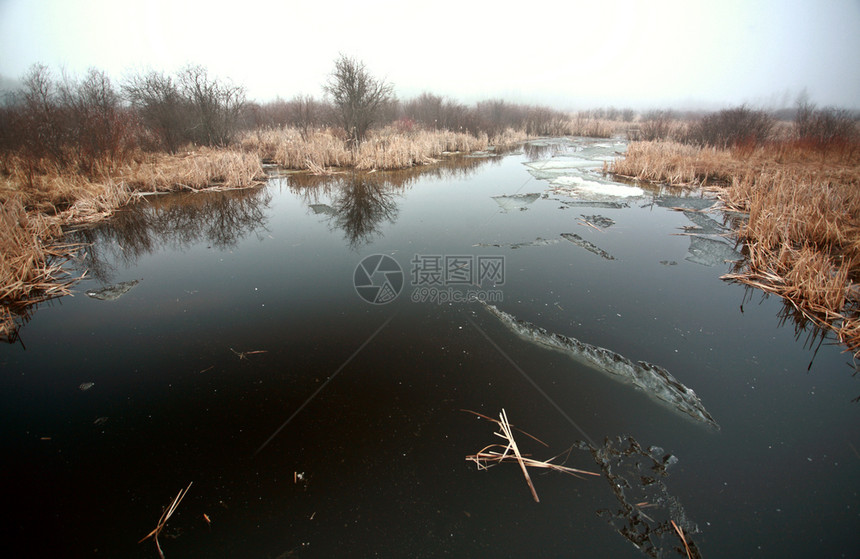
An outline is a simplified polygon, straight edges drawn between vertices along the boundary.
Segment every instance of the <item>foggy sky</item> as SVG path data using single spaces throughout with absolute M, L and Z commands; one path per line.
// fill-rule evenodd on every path
M 119 83 L 128 73 L 152 69 L 172 72 L 189 63 L 202 64 L 213 74 L 246 86 L 249 98 L 263 101 L 306 94 L 322 97 L 321 88 L 340 53 L 361 59 L 372 73 L 393 83 L 399 98 L 406 99 L 426 91 L 469 103 L 481 99 L 494 98 L 574 109 L 611 106 L 694 108 L 719 108 L 744 103 L 770 108 L 789 105 L 804 88 L 815 103 L 860 109 L 860 1 L 627 1 L 487 3 L 467 0 L 420 2 L 374 0 L 265 2 L 254 0 L 235 2 L 163 0 L 139 1 L 0 0 L 0 77 L 19 78 L 36 62 L 80 76 L 89 66 L 104 70 Z

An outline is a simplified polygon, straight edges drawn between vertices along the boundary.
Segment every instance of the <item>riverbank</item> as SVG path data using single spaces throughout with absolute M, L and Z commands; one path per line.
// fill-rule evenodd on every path
M 246 132 L 234 148 L 191 147 L 179 154 L 139 152 L 120 165 L 106 166 L 88 176 L 72 164 L 61 169 L 44 162 L 33 162 L 14 156 L 5 158 L 0 169 L 0 333 L 0 339 L 13 340 L 21 320 L 26 320 L 33 305 L 66 294 L 77 280 L 64 271 L 63 265 L 85 247 L 63 244 L 63 228 L 95 223 L 106 218 L 138 196 L 159 192 L 249 188 L 266 181 L 263 163 L 274 163 L 286 169 L 325 174 L 335 168 L 352 168 L 364 171 L 401 169 L 430 164 L 449 153 L 470 153 L 509 147 L 528 139 L 526 132 L 508 129 L 493 137 L 446 131 L 400 131 L 387 127 L 373 132 L 365 142 L 353 148 L 344 136 L 333 130 L 320 130 L 304 134 L 296 128 L 266 129 Z
M 860 147 L 843 145 L 837 150 L 824 150 L 798 142 L 787 141 L 724 149 L 696 147 L 668 141 L 630 143 L 625 157 L 605 166 L 605 170 L 621 177 L 683 187 L 705 188 L 714 191 L 727 210 L 744 213 L 748 216 L 734 232 L 736 239 L 743 244 L 744 261 L 723 277 L 781 296 L 799 313 L 801 319 L 834 331 L 842 343 L 855 355 L 860 354 L 860 198 Z

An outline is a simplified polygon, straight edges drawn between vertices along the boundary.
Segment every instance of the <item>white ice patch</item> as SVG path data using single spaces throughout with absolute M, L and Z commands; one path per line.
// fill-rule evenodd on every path
M 569 192 L 579 194 L 586 194 L 619 197 L 629 197 L 640 196 L 645 193 L 641 188 L 617 184 L 589 181 L 577 176 L 562 176 L 551 181 L 550 185 L 556 192 L 563 193 Z
M 582 167 L 594 166 L 595 165 L 594 161 L 577 158 L 553 158 L 553 159 L 523 163 L 524 165 L 532 169 L 540 171 L 560 169 L 572 169 Z

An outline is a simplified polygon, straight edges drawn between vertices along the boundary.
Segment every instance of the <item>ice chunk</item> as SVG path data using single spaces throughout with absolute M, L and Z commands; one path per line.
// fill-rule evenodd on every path
M 582 218 L 588 223 L 605 229 L 615 224 L 615 222 L 613 219 L 600 215 L 593 215 L 589 216 L 581 214 Z
M 573 169 L 584 167 L 591 167 L 595 166 L 595 162 L 588 159 L 559 157 L 546 160 L 527 162 L 523 164 L 533 170 L 538 171 Z
M 695 211 L 684 211 L 683 214 L 692 222 L 697 226 L 700 233 L 717 235 L 722 234 L 728 231 L 728 229 L 715 220 L 701 212 Z
M 472 246 L 479 247 L 495 247 L 500 248 L 504 247 L 514 249 L 523 247 L 546 246 L 553 245 L 559 243 L 559 239 L 545 239 L 538 237 L 536 240 L 509 244 L 485 243 L 479 243 Z
M 715 266 L 724 264 L 728 261 L 736 261 L 744 258 L 741 254 L 734 250 L 734 248 L 724 241 L 697 235 L 690 235 L 689 255 L 685 259 L 691 262 L 706 266 Z
M 135 281 L 123 282 L 110 286 L 105 287 L 99 290 L 95 290 L 87 291 L 86 293 L 89 297 L 101 300 L 112 301 L 119 298 L 139 283 L 142 280 L 133 280 Z
M 528 210 L 527 206 L 535 202 L 542 195 L 539 193 L 531 193 L 527 194 L 492 196 L 492 197 L 496 202 L 504 211 L 523 210 Z
M 562 233 L 561 236 L 573 243 L 583 248 L 608 260 L 615 260 L 615 258 L 604 250 L 600 248 L 576 234 L 568 233 Z
M 617 197 L 630 197 L 641 196 L 645 193 L 641 188 L 615 183 L 606 183 L 594 181 L 590 181 L 578 176 L 561 176 L 554 179 L 549 183 L 553 191 L 559 193 L 567 193 L 579 195 L 597 195 Z
M 326 215 L 333 216 L 338 214 L 337 210 L 331 206 L 327 204 L 312 204 L 308 207 L 317 215 Z
M 645 451 L 635 439 L 627 434 L 613 438 L 607 437 L 601 446 L 591 443 L 580 442 L 576 445 L 579 449 L 590 452 L 596 464 L 601 468 L 603 475 L 620 506 L 616 511 L 605 509 L 598 512 L 621 535 L 627 539 L 648 557 L 688 557 L 686 553 L 678 550 L 679 541 L 673 523 L 682 529 L 692 557 L 702 557 L 691 536 L 700 532 L 698 527 L 688 516 L 679 499 L 670 493 L 665 481 L 668 476 L 667 468 L 678 461 L 672 454 L 660 456 L 649 450 Z
M 642 361 L 636 362 L 610 350 L 582 342 L 574 338 L 551 332 L 525 321 L 519 320 L 491 305 L 481 302 L 483 306 L 506 326 L 521 337 L 538 345 L 561 352 L 584 364 L 624 381 L 629 382 L 668 407 L 715 428 L 720 428 L 713 418 L 707 411 L 693 390 L 683 385 L 662 367 Z

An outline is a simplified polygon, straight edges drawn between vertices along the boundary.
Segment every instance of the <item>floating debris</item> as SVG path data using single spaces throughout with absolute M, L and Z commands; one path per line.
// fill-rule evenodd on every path
M 613 219 L 600 215 L 594 215 L 588 216 L 581 213 L 581 217 L 588 223 L 605 229 L 610 227 L 616 223 Z
M 689 254 L 686 258 L 687 261 L 706 266 L 713 266 L 722 265 L 726 263 L 740 260 L 744 257 L 730 245 L 724 241 L 698 235 L 690 235 L 690 245 L 688 249 Z
M 308 207 L 317 215 L 325 215 L 334 216 L 338 214 L 337 210 L 331 206 L 326 204 L 312 204 Z
M 666 266 L 673 266 L 677 265 L 677 262 L 673 260 L 669 261 L 670 260 L 663 260 L 659 262 L 659 263 Z
M 158 540 L 158 537 L 190 488 L 193 482 L 190 482 L 188 486 L 183 490 L 180 490 L 169 506 L 164 510 L 155 529 L 141 539 L 138 543 L 139 544 L 152 537 L 156 544 L 158 553 L 161 559 L 166 559 Z
M 564 353 L 580 362 L 631 383 L 670 408 L 687 415 L 710 426 L 719 429 L 718 425 L 705 408 L 693 390 L 683 385 L 662 367 L 642 361 L 636 362 L 610 350 L 582 342 L 574 338 L 550 332 L 528 322 L 519 320 L 495 307 L 484 302 L 480 302 L 486 309 L 510 329 L 523 338 L 539 345 Z
M 615 258 L 604 250 L 598 247 L 592 243 L 580 237 L 579 235 L 571 233 L 562 233 L 561 236 L 573 243 L 591 252 L 608 260 L 615 260 Z
M 579 474 L 599 476 L 600 474 L 553 463 L 556 457 L 543 461 L 536 460 L 522 455 L 517 444 L 514 439 L 512 426 L 509 422 L 504 407 L 500 414 L 500 419 L 496 420 L 469 410 L 463 410 L 494 422 L 498 425 L 501 432 L 494 433 L 495 435 L 507 441 L 507 445 L 497 444 L 492 444 L 485 447 L 473 455 L 466 456 L 466 460 L 474 462 L 480 470 L 486 470 L 490 467 L 506 461 L 513 461 L 519 464 L 535 502 L 540 502 L 539 498 L 528 471 L 528 467 L 548 469 L 570 474 L 580 478 Z M 535 440 L 546 446 L 546 444 L 532 436 L 524 433 Z
M 698 227 L 698 231 L 703 234 L 716 235 L 720 235 L 726 233 L 728 229 L 712 218 L 699 211 L 684 211 L 683 214 L 686 217 Z
M 486 247 L 507 248 L 516 249 L 524 247 L 547 246 L 554 245 L 559 243 L 559 239 L 545 239 L 538 237 L 535 241 L 507 244 L 485 243 L 479 243 L 472 246 L 478 247 Z
M 119 298 L 143 280 L 135 280 L 133 281 L 123 282 L 110 286 L 105 287 L 99 290 L 86 291 L 86 295 L 92 298 L 107 301 L 112 301 Z
M 712 198 L 692 197 L 668 196 L 659 196 L 654 199 L 654 203 L 660 207 L 669 208 L 676 208 L 684 210 L 703 211 L 713 209 L 718 201 Z
M 258 350 L 241 352 L 234 350 L 231 346 L 230 351 L 234 354 L 241 360 L 247 360 L 247 355 L 252 355 L 266 353 L 269 351 L 267 350 Z
M 670 493 L 664 480 L 668 475 L 668 468 L 677 462 L 677 458 L 658 447 L 652 447 L 646 450 L 631 436 L 619 436 L 615 438 L 607 438 L 601 447 L 583 442 L 576 443 L 578 448 L 590 452 L 595 462 L 601 469 L 621 508 L 616 511 L 606 509 L 598 512 L 620 534 L 648 557 L 682 557 L 694 558 L 702 557 L 690 535 L 700 533 L 698 526 L 689 519 L 680 501 Z M 679 548 L 677 544 L 679 535 L 684 547 Z
M 541 193 L 531 193 L 527 194 L 506 195 L 494 196 L 491 198 L 506 212 L 516 210 L 524 211 L 528 209 L 528 206 L 541 197 Z
M 621 198 L 636 197 L 642 196 L 644 192 L 641 188 L 612 182 L 607 182 L 588 180 L 578 176 L 559 176 L 550 182 L 550 191 L 561 195 L 577 197 L 617 197 Z
M 79 385 L 79 389 L 82 391 L 86 391 L 90 389 L 94 386 L 94 382 L 84 382 Z
M 93 421 L 93 425 L 99 426 L 103 425 L 107 422 L 109 418 L 107 417 L 100 417 Z
M 630 208 L 629 204 L 625 202 L 609 201 L 585 200 L 560 200 L 561 203 L 569 207 L 582 207 L 606 209 L 619 209 Z

